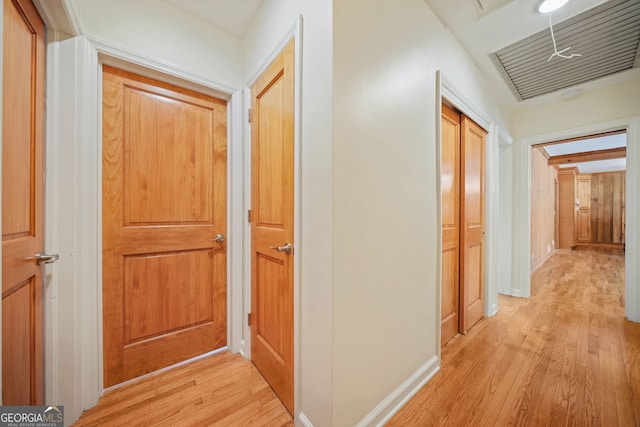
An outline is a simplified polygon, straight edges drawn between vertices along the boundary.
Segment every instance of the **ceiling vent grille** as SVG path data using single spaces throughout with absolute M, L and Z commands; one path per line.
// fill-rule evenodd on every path
M 567 59 L 555 57 L 548 61 L 554 50 L 551 34 L 548 28 L 489 55 L 505 79 L 517 99 L 521 101 L 570 87 L 636 67 L 640 66 L 640 0 L 612 0 L 562 22 L 553 25 L 558 51 L 571 46 L 567 54 L 575 53 L 583 56 Z

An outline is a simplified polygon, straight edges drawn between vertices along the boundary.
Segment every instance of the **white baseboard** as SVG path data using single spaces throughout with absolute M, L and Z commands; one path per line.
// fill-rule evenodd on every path
M 412 397 L 417 393 L 419 389 L 431 379 L 438 371 L 440 367 L 439 358 L 435 355 L 425 363 L 397 388 L 382 401 L 364 418 L 355 427 L 382 426 Z
M 303 412 L 300 412 L 296 423 L 297 426 L 309 427 L 313 427 L 313 425 Z

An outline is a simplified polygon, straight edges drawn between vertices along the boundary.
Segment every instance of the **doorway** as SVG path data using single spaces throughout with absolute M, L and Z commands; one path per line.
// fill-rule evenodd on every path
M 640 286 L 637 281 L 639 264 L 637 260 L 639 244 L 638 240 L 637 225 L 635 220 L 638 216 L 638 172 L 640 168 L 640 117 L 632 117 L 608 122 L 598 123 L 560 131 L 523 138 L 521 142 L 521 147 L 518 151 L 519 165 L 518 186 L 521 208 L 518 213 L 519 222 L 518 226 L 521 238 L 515 248 L 518 268 L 520 272 L 515 282 L 520 287 L 523 297 L 528 297 L 531 292 L 530 267 L 531 249 L 530 236 L 531 208 L 529 180 L 531 146 L 553 141 L 574 138 L 624 129 L 627 134 L 627 151 L 625 205 L 626 228 L 625 247 L 625 314 L 628 319 L 635 322 L 640 321 Z
M 251 311 L 249 321 L 251 332 L 251 359 L 290 412 L 294 413 L 294 217 L 294 183 L 295 143 L 294 121 L 295 101 L 295 73 L 294 69 L 295 39 L 291 39 L 251 86 L 251 172 L 252 178 L 250 222 L 251 226 Z
M 444 344 L 460 332 L 464 334 L 484 316 L 484 268 L 485 252 L 484 248 L 485 204 L 485 140 L 487 132 L 465 115 L 443 102 L 442 106 L 441 145 L 442 250 L 441 344 Z
M 531 147 L 531 271 L 537 269 L 557 250 L 593 248 L 604 248 L 619 253 L 623 253 L 626 237 L 626 163 L 627 135 L 625 129 L 538 144 Z M 553 195 L 550 187 L 554 187 Z
M 225 101 L 104 65 L 103 70 L 103 135 L 102 178 L 104 385 L 108 387 L 156 370 L 223 347 L 227 343 L 226 253 L 227 107 Z

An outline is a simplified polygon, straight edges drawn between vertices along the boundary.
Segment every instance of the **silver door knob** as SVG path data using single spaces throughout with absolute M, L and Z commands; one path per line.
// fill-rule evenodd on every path
M 275 250 L 281 253 L 283 252 L 287 254 L 290 254 L 292 250 L 292 245 L 289 243 L 285 243 L 284 245 L 276 247 L 277 246 L 270 246 L 270 249 Z
M 225 236 L 222 234 L 217 234 L 212 240 L 218 243 L 222 243 L 225 242 Z
M 56 262 L 59 258 L 59 254 L 46 254 L 38 253 L 34 255 L 34 257 L 39 265 L 46 264 L 50 264 Z

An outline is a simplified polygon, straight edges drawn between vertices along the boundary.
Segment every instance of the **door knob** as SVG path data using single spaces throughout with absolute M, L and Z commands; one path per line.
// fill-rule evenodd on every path
M 46 264 L 50 264 L 56 262 L 59 258 L 59 254 L 50 254 L 52 255 L 46 254 L 38 253 L 34 255 L 34 257 L 39 265 Z
M 223 243 L 225 240 L 225 236 L 222 234 L 217 234 L 212 240 L 218 243 Z
M 277 246 L 279 247 L 274 246 L 270 246 L 270 249 L 275 250 L 281 253 L 283 252 L 287 254 L 290 254 L 292 250 L 292 246 L 290 243 L 286 243 L 282 246 Z

